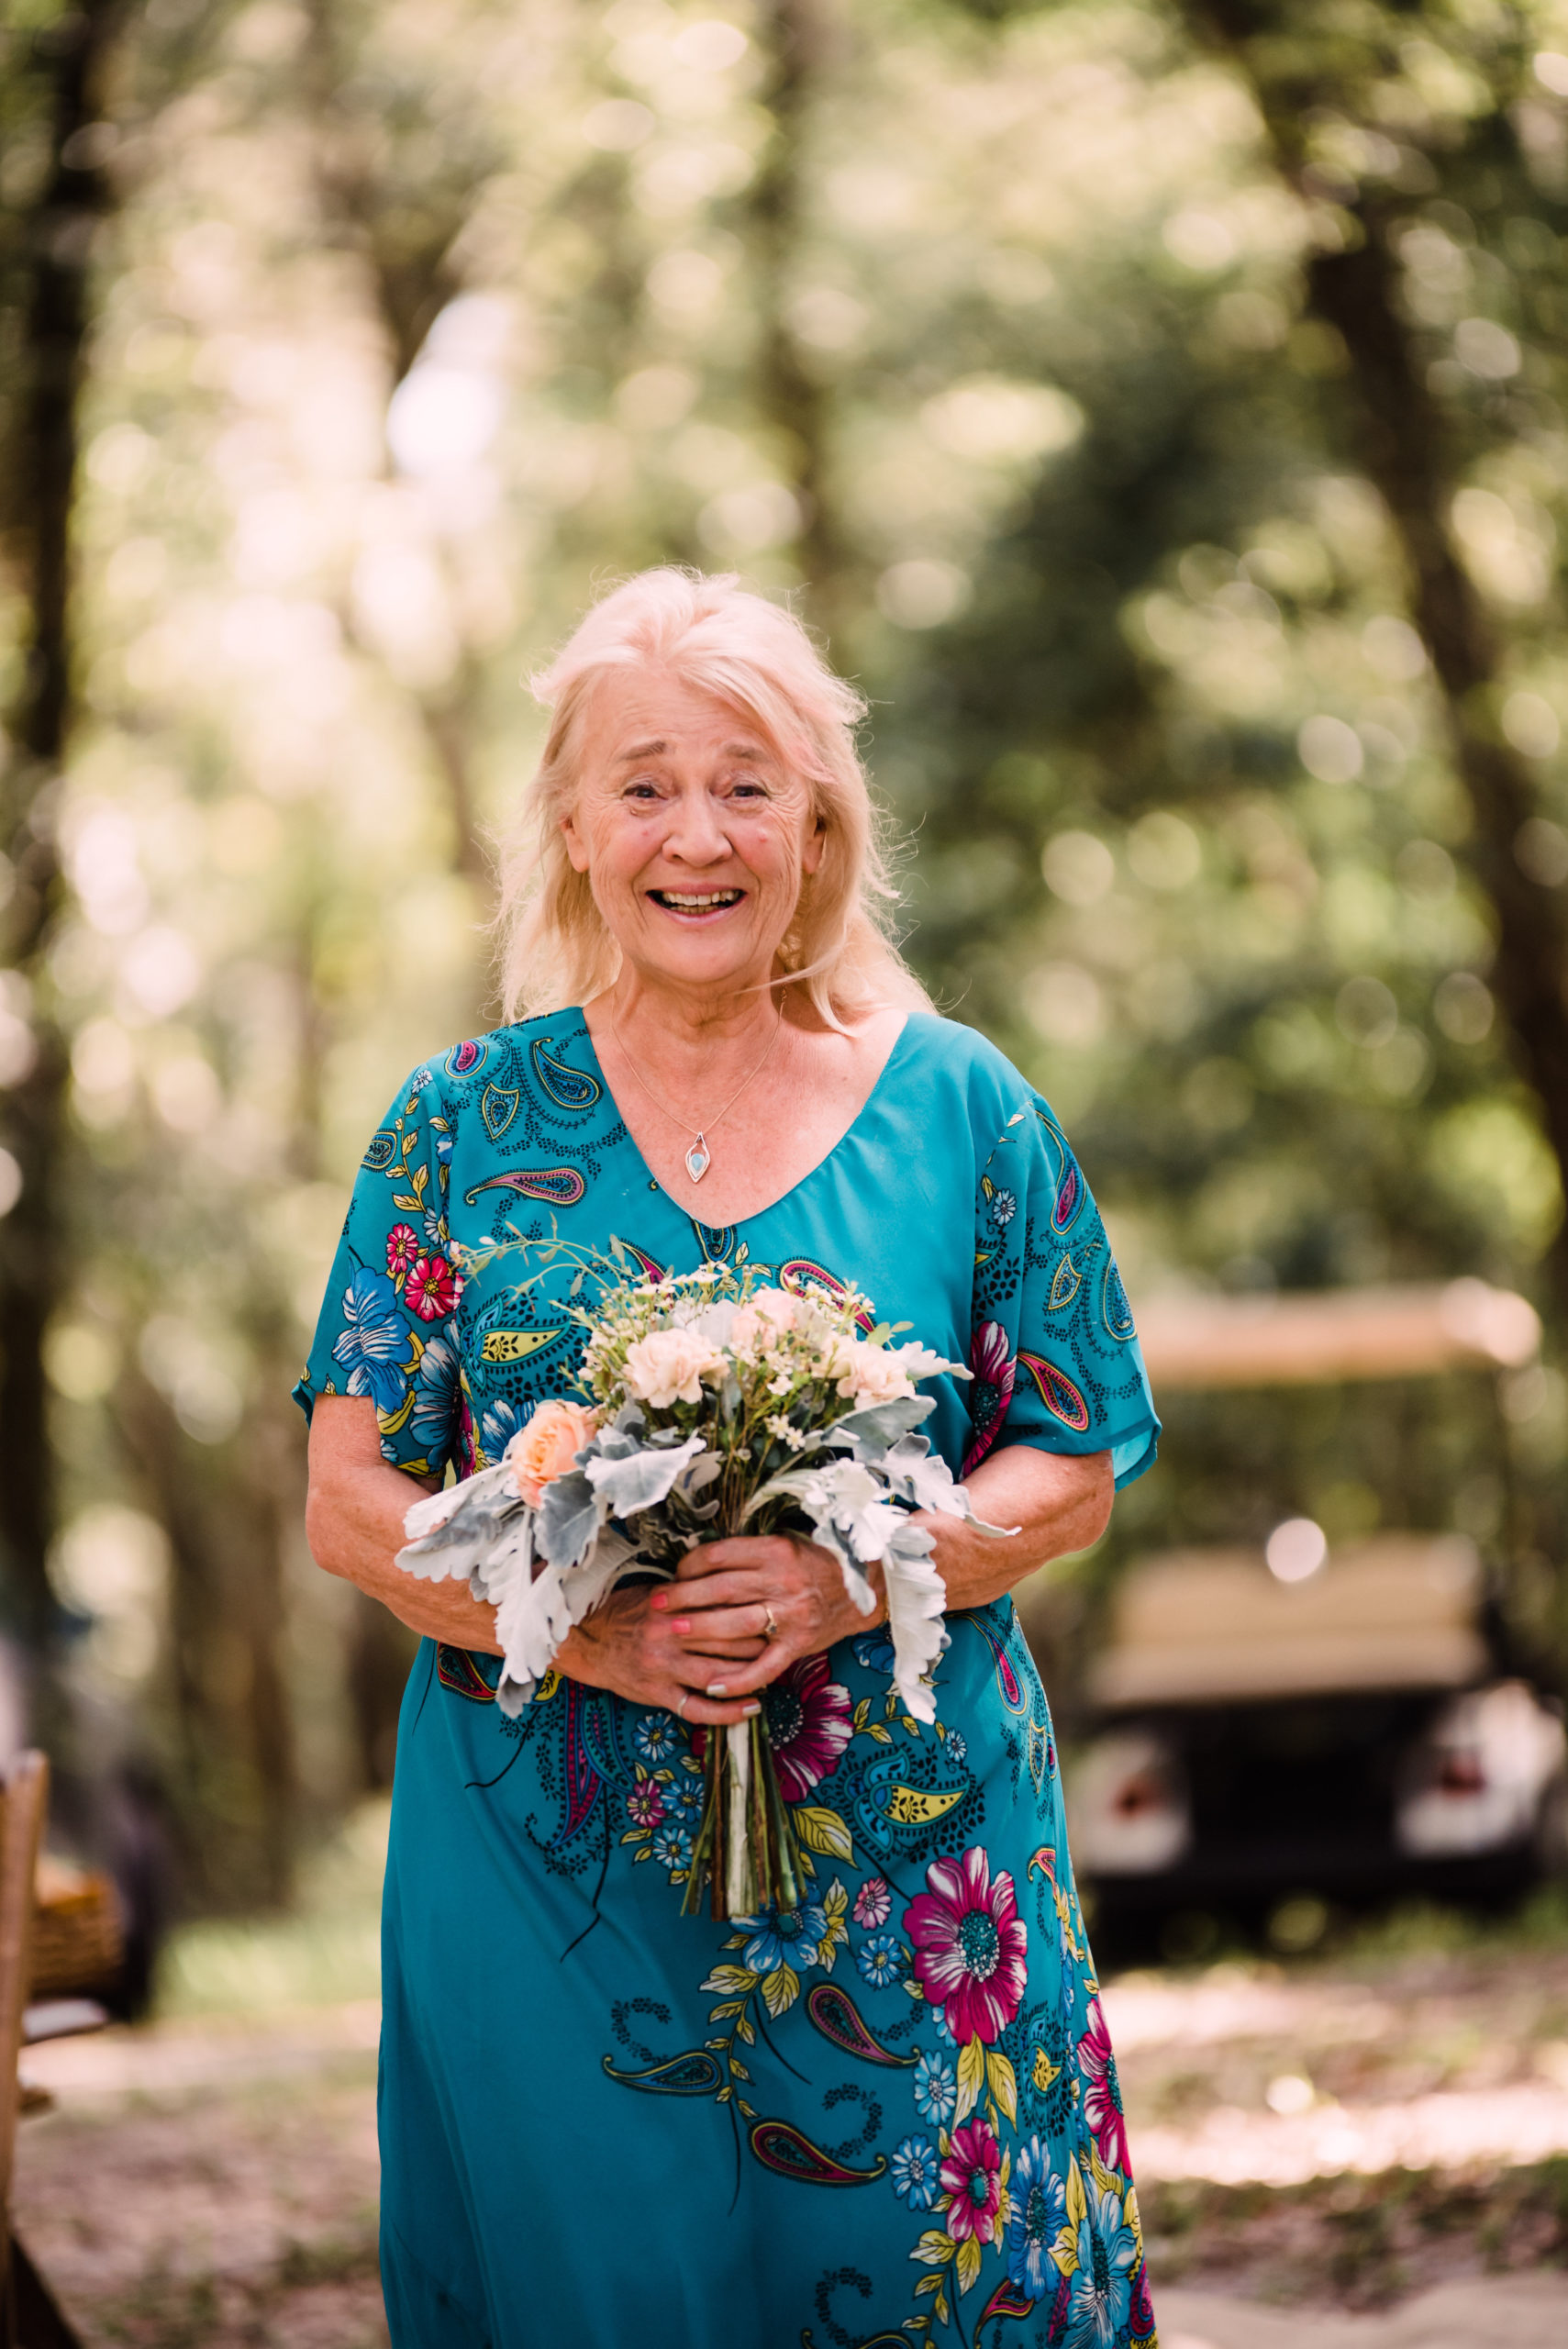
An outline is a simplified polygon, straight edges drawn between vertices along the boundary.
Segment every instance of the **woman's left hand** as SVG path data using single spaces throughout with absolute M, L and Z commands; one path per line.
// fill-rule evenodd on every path
M 828 1550 L 801 1537 L 777 1536 L 729 1538 L 689 1552 L 679 1566 L 676 1582 L 653 1593 L 651 1606 L 673 1616 L 671 1630 L 682 1642 L 706 1653 L 728 1653 L 736 1642 L 737 1662 L 706 1692 L 715 1698 L 729 1698 L 764 1688 L 801 1658 L 817 1655 L 852 1632 L 867 1631 L 881 1616 L 881 1606 L 871 1617 L 862 1615 L 847 1594 L 840 1564 Z M 759 1636 L 766 1642 L 761 1653 L 746 1659 Z M 868 1570 L 874 1587 L 880 1586 L 880 1568 Z

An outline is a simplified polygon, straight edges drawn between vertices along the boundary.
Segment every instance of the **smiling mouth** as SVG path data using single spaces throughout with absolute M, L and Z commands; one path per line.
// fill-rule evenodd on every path
M 683 915 L 706 914 L 726 909 L 740 902 L 746 892 L 736 888 L 720 888 L 703 892 L 655 889 L 647 893 L 652 901 L 663 908 Z

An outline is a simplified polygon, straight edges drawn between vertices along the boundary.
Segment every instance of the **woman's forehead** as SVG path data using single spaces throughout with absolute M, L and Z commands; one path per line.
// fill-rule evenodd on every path
M 585 713 L 588 744 L 595 763 L 674 754 L 684 750 L 708 749 L 728 755 L 778 760 L 781 748 L 757 720 L 734 704 L 664 670 L 640 669 L 608 675 L 595 690 Z

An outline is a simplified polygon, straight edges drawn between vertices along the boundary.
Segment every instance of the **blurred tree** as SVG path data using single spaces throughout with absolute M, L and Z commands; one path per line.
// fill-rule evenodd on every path
M 761 417 L 773 432 L 791 478 L 800 517 L 790 538 L 816 619 L 831 634 L 845 578 L 845 551 L 837 534 L 835 511 L 826 474 L 829 394 L 819 375 L 806 364 L 793 311 L 804 290 L 797 281 L 807 214 L 814 119 L 840 29 L 828 18 L 824 0 L 774 0 L 758 14 L 758 30 L 767 61 L 757 99 L 771 119 L 762 158 L 744 198 L 744 221 L 753 259 L 754 298 L 758 307 L 757 398 Z
M 1496 944 L 1493 981 L 1568 1195 L 1568 924 L 1560 885 L 1531 853 L 1529 825 L 1540 816 L 1529 761 L 1500 729 L 1506 645 L 1451 540 L 1449 514 L 1477 459 L 1540 428 L 1523 402 L 1478 398 L 1462 380 L 1447 404 L 1429 386 L 1437 338 L 1407 303 L 1401 245 L 1440 189 L 1496 264 L 1490 289 L 1496 307 L 1513 308 L 1512 272 L 1487 246 L 1536 224 L 1554 239 L 1565 213 L 1560 157 L 1541 170 L 1541 143 L 1526 136 L 1536 104 L 1526 17 L 1427 11 L 1418 48 L 1407 11 L 1367 12 L 1352 37 L 1336 16 L 1318 21 L 1247 0 L 1197 0 L 1191 20 L 1234 61 L 1256 95 L 1281 172 L 1315 216 L 1318 231 L 1307 278 L 1307 308 L 1343 341 L 1350 412 L 1332 418 L 1340 442 L 1364 463 L 1398 534 L 1407 567 L 1410 604 L 1444 696 L 1454 760 L 1474 818 L 1465 859 L 1490 905 Z M 1518 370 L 1518 346 L 1507 326 L 1484 311 L 1469 319 L 1473 384 L 1506 384 Z M 1568 1315 L 1568 1225 L 1560 1223 L 1551 1252 L 1560 1312 Z M 1446 66 L 1462 103 L 1433 106 L 1424 95 Z M 1560 337 L 1548 335 L 1540 358 L 1560 359 Z
M 56 832 L 61 810 L 61 772 L 72 732 L 75 641 L 70 590 L 78 446 L 77 411 L 90 325 L 88 274 L 95 234 L 112 200 L 103 164 L 112 133 L 101 117 L 109 55 L 128 11 L 119 0 L 85 0 L 82 6 L 7 11 L 3 56 L 8 170 L 0 228 L 0 270 L 11 385 L 0 428 L 5 487 L 0 522 L 25 615 L 0 799 L 0 826 L 10 896 L 5 912 L 10 1030 L 4 1129 L 7 1148 L 0 1167 L 8 1211 L 0 1224 L 0 1568 L 14 1628 L 37 1650 L 46 1646 L 54 1613 L 45 1565 L 56 1522 L 52 1459 L 45 1420 L 44 1341 L 65 1279 L 64 1044 L 50 1008 L 45 961 L 55 934 L 62 893 Z
M 1137 197 L 1125 142 L 1100 191 L 1122 218 L 1159 184 L 1148 227 L 1107 254 L 1084 212 L 1034 232 L 1059 285 L 1029 312 L 1011 367 L 1066 391 L 1081 421 L 1012 518 L 945 592 L 960 614 L 926 627 L 885 746 L 906 806 L 922 818 L 920 957 L 948 997 L 1006 1040 L 1072 1119 L 1111 1197 L 1136 1284 L 1151 1255 L 1240 1286 L 1477 1271 L 1517 1281 L 1561 1244 L 1562 1186 L 1547 1129 L 1560 1119 L 1562 833 L 1550 514 L 1564 485 L 1560 350 L 1549 306 L 1493 316 L 1529 252 L 1544 273 L 1559 263 L 1561 173 L 1542 175 L 1541 80 L 1520 109 L 1517 36 L 1479 18 L 1373 11 L 1242 15 L 1251 61 L 1314 165 L 1282 176 L 1230 44 L 1207 67 L 1167 20 L 1122 21 L 1095 52 L 1105 117 L 1144 118 L 1151 150 Z M 1340 1534 L 1386 1521 L 1459 1521 L 1493 1550 L 1513 1544 L 1515 1630 L 1534 1638 L 1561 1599 L 1562 1386 L 1554 1371 L 1514 1389 L 1515 1436 L 1454 1388 L 1416 1414 L 1329 1397 L 1184 1402 L 1173 1414 L 1172 1464 L 1118 1514 L 1118 1538 L 1260 1535 L 1284 1506 L 1310 1509 Z M 976 376 L 925 410 L 936 437 L 976 435 L 1003 385 Z M 1062 9 L 995 36 L 1011 61 L 1071 54 L 1079 13 Z M 1367 287 L 1355 204 L 1380 174 L 1389 184 L 1382 250 L 1399 280 Z M 1520 1085 L 1497 1030 L 1490 980 L 1540 1043 Z M 1158 113 L 1162 90 L 1209 134 L 1193 170 Z M 1525 1496 L 1507 1526 L 1497 1464 L 1518 1453 Z M 1357 111 L 1344 93 L 1372 48 L 1380 77 Z M 906 573 L 893 569 L 881 599 L 900 613 Z
M 430 106 L 428 88 L 403 61 L 373 54 L 377 12 L 359 0 L 312 0 L 306 55 L 324 229 L 363 262 L 373 314 L 387 340 L 393 394 L 406 384 L 422 353 L 439 363 L 439 351 L 427 351 L 427 341 L 464 288 L 458 247 L 483 190 L 503 167 L 506 152 L 494 126 L 465 115 L 441 115 Z M 490 867 L 479 832 L 473 768 L 483 666 L 473 644 L 464 640 L 448 675 L 406 681 L 449 799 L 452 862 L 473 891 L 476 912 L 488 911 Z M 447 340 L 462 337 L 455 312 L 447 318 Z M 291 85 L 285 102 L 298 103 Z

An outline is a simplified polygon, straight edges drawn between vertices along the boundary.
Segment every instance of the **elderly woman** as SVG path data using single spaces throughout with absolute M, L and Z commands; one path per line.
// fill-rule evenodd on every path
M 1117 2076 L 1067 1852 L 1051 1716 L 1008 1591 L 1046 1562 L 1098 1538 L 1116 1486 L 1151 1461 L 1157 1428 L 1123 1288 L 1083 1174 L 1046 1103 L 983 1038 L 934 1014 L 879 926 L 888 897 L 852 732 L 862 710 L 787 613 L 723 580 L 656 570 L 601 601 L 539 685 L 553 723 L 505 871 L 506 1025 L 417 1067 L 369 1141 L 299 1398 L 309 1416 L 313 1552 L 423 1635 L 403 1709 L 384 1906 L 383 2279 L 397 2349 L 777 2349 L 940 2339 L 1118 2348 L 1154 2337 Z M 621 1587 L 576 1631 L 517 1720 L 500 1711 L 495 1613 L 459 1587 L 415 1581 L 394 1563 L 413 1491 L 495 1462 L 539 1399 L 571 1387 L 578 1334 L 552 1271 L 522 1290 L 517 1252 L 471 1266 L 468 1251 L 555 1232 L 601 1250 L 616 1238 L 653 1279 L 710 1261 L 759 1267 L 788 1292 L 851 1284 L 974 1377 L 939 1379 L 929 1431 L 984 1519 L 1021 1530 L 1002 1542 L 948 1515 L 930 1519 L 951 1630 L 928 1729 L 888 1698 L 886 1635 L 849 1604 L 837 1562 L 803 1539 L 729 1539 L 691 1553 L 676 1584 Z M 762 1709 L 815 1877 L 806 1906 L 728 1923 L 681 1914 L 706 1736 Z

